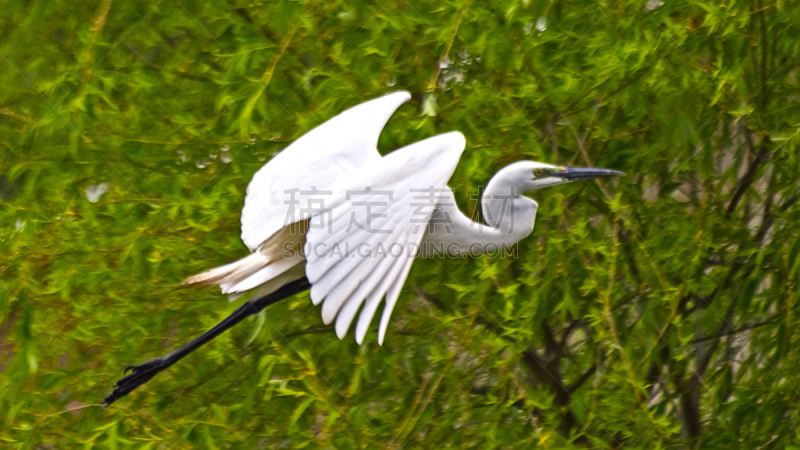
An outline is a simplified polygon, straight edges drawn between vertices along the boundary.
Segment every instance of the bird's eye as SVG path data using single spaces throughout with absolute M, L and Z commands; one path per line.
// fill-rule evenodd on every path
M 542 175 L 543 171 L 540 167 L 539 169 L 535 169 L 533 172 L 534 176 L 538 177 Z

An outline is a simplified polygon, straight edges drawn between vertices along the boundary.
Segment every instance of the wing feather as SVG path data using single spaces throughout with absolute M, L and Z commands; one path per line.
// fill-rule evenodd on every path
M 317 189 L 322 191 L 329 190 L 343 179 L 357 179 L 364 166 L 381 159 L 377 149 L 377 142 L 382 129 L 390 117 L 399 106 L 410 99 L 410 93 L 399 91 L 360 104 L 345 111 L 315 128 L 288 146 L 257 172 L 248 186 L 241 219 L 242 227 L 242 240 L 252 251 L 290 221 L 303 220 L 311 214 L 311 209 L 301 192 Z M 287 201 L 291 191 L 295 196 L 294 201 Z
M 359 317 L 356 329 L 356 340 L 358 344 L 363 343 L 370 324 L 381 301 L 392 282 L 396 279 L 406 262 L 402 257 L 392 260 L 390 269 L 387 272 L 385 277 L 381 280 L 379 285 L 371 292 L 366 300 L 363 308 Z
M 309 279 L 312 283 L 312 297 L 320 298 L 327 297 L 322 310 L 323 322 L 327 324 L 331 322 L 350 295 L 379 264 L 382 259 L 390 256 L 379 257 L 375 253 L 378 248 L 388 249 L 397 242 L 398 233 L 372 233 L 366 230 L 351 230 L 349 233 L 334 229 L 334 233 L 323 241 L 326 247 L 340 244 L 339 239 L 347 236 L 349 240 L 345 244 L 354 243 L 347 250 L 337 254 L 321 255 L 314 251 L 314 256 L 310 259 L 318 264 L 311 264 L 307 271 L 312 273 Z M 385 217 L 373 224 L 376 230 L 388 230 L 388 227 L 394 227 L 403 222 L 403 217 L 396 218 L 382 212 Z M 315 274 L 317 265 L 330 267 L 320 274 Z M 392 199 L 399 203 L 407 202 L 411 199 L 407 196 Z M 347 222 L 339 221 L 338 225 L 345 229 L 351 225 Z M 358 233 L 363 236 L 360 240 L 352 238 L 352 233 Z M 363 222 L 364 217 L 354 217 L 354 220 Z M 359 213 L 363 213 L 362 208 L 357 208 Z M 367 255 L 360 253 L 366 251 Z
M 375 268 L 362 283 L 358 285 L 358 289 L 352 294 L 340 311 L 336 320 L 336 329 L 337 335 L 340 339 L 344 337 L 362 304 L 365 305 L 361 316 L 366 322 L 367 326 L 374 315 L 374 308 L 371 313 L 368 312 L 371 307 L 367 302 L 373 295 L 377 295 L 377 299 L 374 306 L 377 307 L 380 299 L 383 296 L 385 289 L 378 294 L 382 281 L 393 279 L 397 275 L 392 273 L 392 267 L 400 261 L 399 267 L 405 260 L 402 255 L 395 257 L 388 254 L 386 257 L 378 259 L 379 262 Z M 356 340 L 360 344 L 362 343 L 366 333 L 366 326 L 360 338 L 357 328 Z
M 413 259 L 408 259 L 404 264 L 400 273 L 391 283 L 391 285 L 386 294 L 385 306 L 383 311 L 379 328 L 378 341 L 379 345 L 382 345 L 384 340 L 389 321 L 394 308 L 405 280 L 409 273 Z
M 361 343 L 381 299 L 387 296 L 379 332 L 379 343 L 383 342 L 390 317 L 436 203 L 425 204 L 413 202 L 417 190 L 445 191 L 447 182 L 455 169 L 465 144 L 463 136 L 456 131 L 426 139 L 393 152 L 370 166 L 362 181 L 357 184 L 355 189 L 344 192 L 337 189 L 339 198 L 333 200 L 331 210 L 331 226 L 311 227 L 308 232 L 305 252 L 307 260 L 306 272 L 312 285 L 311 297 L 315 304 L 322 302 L 322 319 L 327 324 L 336 319 L 336 331 L 340 338 L 345 335 L 360 308 L 364 304 L 355 338 Z M 317 251 L 321 248 L 332 249 L 337 244 L 341 250 L 336 254 Z M 367 223 L 370 216 L 378 219 L 372 224 Z M 366 244 L 367 248 L 360 251 L 358 246 Z M 354 226 L 354 221 L 362 226 Z

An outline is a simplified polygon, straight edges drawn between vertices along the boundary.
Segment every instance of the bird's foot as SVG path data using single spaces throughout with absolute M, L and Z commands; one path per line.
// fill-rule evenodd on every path
M 130 366 L 126 367 L 125 372 L 131 371 L 131 373 L 117 381 L 111 394 L 104 399 L 104 404 L 107 407 L 120 398 L 128 394 L 151 379 L 157 374 L 169 366 L 162 357 L 157 359 L 135 366 Z

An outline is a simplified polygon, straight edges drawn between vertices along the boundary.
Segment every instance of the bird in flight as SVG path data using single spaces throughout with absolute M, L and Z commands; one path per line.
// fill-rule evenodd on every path
M 253 297 L 216 326 L 168 356 L 125 369 L 132 371 L 117 382 L 105 401 L 106 407 L 231 327 L 276 302 L 309 289 L 313 304 L 320 304 L 324 324 L 334 323 L 338 338 L 343 338 L 355 320 L 355 340 L 361 345 L 380 304 L 384 303 L 378 330 L 378 343 L 383 343 L 394 307 L 415 257 L 442 255 L 477 255 L 505 250 L 532 232 L 538 204 L 524 193 L 577 180 L 625 175 L 611 169 L 563 167 L 531 161 L 519 161 L 500 170 L 488 183 L 480 200 L 485 224 L 472 221 L 457 208 L 452 191 L 446 186 L 465 148 L 465 137 L 459 132 L 450 132 L 418 141 L 381 157 L 376 148 L 381 130 L 397 108 L 411 98 L 409 93 L 401 90 L 352 107 L 300 137 L 263 166 L 254 176 L 247 189 L 241 220 L 241 238 L 252 253 L 237 261 L 190 277 L 183 284 L 217 285 L 233 300 L 253 290 Z

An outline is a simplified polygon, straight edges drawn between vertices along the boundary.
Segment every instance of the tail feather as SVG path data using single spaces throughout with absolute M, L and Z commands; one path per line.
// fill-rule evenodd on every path
M 308 226 L 307 220 L 291 224 L 278 231 L 263 243 L 251 254 L 230 264 L 224 265 L 187 278 L 182 285 L 200 284 L 220 286 L 224 294 L 237 294 L 266 284 L 275 285 L 269 281 L 276 278 L 285 279 L 282 274 L 300 264 L 302 269 L 303 256 L 296 251 L 286 256 L 286 249 L 302 249 L 305 242 L 305 236 Z M 275 288 L 282 286 L 283 282 Z
M 280 274 L 260 285 L 254 290 L 253 298 L 260 298 L 271 294 L 283 286 L 305 277 L 305 264 L 301 262 L 284 271 L 284 272 Z
M 247 291 L 255 288 L 277 277 L 296 265 L 301 263 L 305 260 L 300 257 L 294 257 L 290 258 L 285 258 L 272 262 L 238 282 L 234 283 L 222 283 L 220 286 L 224 293 L 239 292 Z
M 270 264 L 271 260 L 263 255 L 259 252 L 254 252 L 247 256 L 232 263 L 215 268 L 190 277 L 183 281 L 183 285 L 199 284 L 210 285 L 220 285 L 224 287 L 234 286 L 265 267 Z

